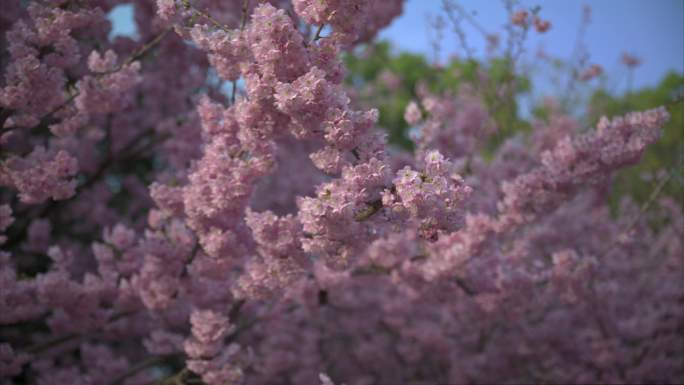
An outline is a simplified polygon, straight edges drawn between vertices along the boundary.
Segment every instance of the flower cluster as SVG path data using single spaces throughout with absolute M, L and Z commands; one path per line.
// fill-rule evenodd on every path
M 633 113 L 610 121 L 604 118 L 599 122 L 595 133 L 587 133 L 574 138 L 566 137 L 558 142 L 554 148 L 541 153 L 541 165 L 522 175 L 502 185 L 504 197 L 499 205 L 504 216 L 520 220 L 529 214 L 535 214 L 546 211 L 567 199 L 567 194 L 573 193 L 578 187 L 600 182 L 606 174 L 622 166 L 638 161 L 645 148 L 659 138 L 659 129 L 668 118 L 668 112 L 663 108 Z
M 192 337 L 185 341 L 184 349 L 188 357 L 187 365 L 190 370 L 201 375 L 203 381 L 210 384 L 217 383 L 239 383 L 244 375 L 241 369 L 238 365 L 240 349 L 239 345 L 233 343 L 226 346 L 224 341 L 235 329 L 229 322 L 227 318 L 211 310 L 201 310 L 192 312 L 190 318 Z
M 394 201 L 392 194 L 384 194 L 383 199 L 383 204 L 390 207 L 393 212 L 407 210 L 412 217 L 420 221 L 420 228 L 427 239 L 436 239 L 439 231 L 453 232 L 461 226 L 464 212 L 465 202 L 473 190 L 464 183 L 460 176 L 454 172 L 454 165 L 447 161 L 438 151 L 432 151 L 426 155 L 424 160 L 425 168 L 423 172 L 414 171 L 407 167 L 400 171 L 394 181 L 396 192 L 399 202 Z
M 71 178 L 78 172 L 78 161 L 65 151 L 60 151 L 56 153 L 51 153 L 43 147 L 36 147 L 26 158 L 10 157 L 3 166 L 1 184 L 17 188 L 21 200 L 26 203 L 40 203 L 50 198 L 57 200 L 61 200 L 69 198 L 75 194 L 76 181 Z
M 361 40 L 366 40 L 377 33 L 377 31 L 387 25 L 391 20 L 402 12 L 403 1 L 390 0 L 381 2 L 368 0 L 354 0 L 350 1 L 336 0 L 329 1 L 307 0 L 294 0 L 293 5 L 296 12 L 307 23 L 317 26 L 330 26 L 333 31 L 333 38 L 341 43 L 345 44 Z

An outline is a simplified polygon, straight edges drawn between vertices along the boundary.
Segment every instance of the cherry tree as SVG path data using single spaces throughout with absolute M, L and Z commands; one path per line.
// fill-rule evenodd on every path
M 0 384 L 309 384 L 678 382 L 684 375 L 684 217 L 679 204 L 657 193 L 673 176 L 667 172 L 643 207 L 625 198 L 616 217 L 606 202 L 614 172 L 637 162 L 648 146 L 657 141 L 669 115 L 666 106 L 601 120 L 595 128 L 586 128 L 557 108 L 528 135 L 509 136 L 491 155 L 482 150 L 499 129 L 474 88 L 453 95 L 420 88 L 404 117 L 416 129 L 414 154 L 389 146 L 378 122 L 378 111 L 355 102 L 340 55 L 370 40 L 402 12 L 402 0 L 178 0 L 133 0 L 139 36 L 110 39 L 107 13 L 123 0 L 5 0 L 0 18 L 0 149 Z M 521 9 L 514 14 L 509 27 L 545 33 L 551 24 Z

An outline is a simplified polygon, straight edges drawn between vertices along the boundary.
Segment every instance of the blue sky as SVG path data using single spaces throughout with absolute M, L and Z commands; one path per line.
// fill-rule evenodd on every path
M 642 65 L 635 70 L 633 86 L 638 87 L 655 85 L 670 69 L 684 74 L 684 0 L 600 0 L 584 1 L 570 0 L 536 1 L 521 0 L 519 5 L 528 7 L 540 5 L 542 18 L 552 20 L 552 30 L 543 35 L 532 34 L 527 45 L 528 53 L 533 54 L 541 44 L 549 54 L 563 58 L 571 57 L 582 15 L 583 4 L 589 4 L 592 9 L 592 21 L 585 33 L 584 43 L 591 57 L 591 62 L 600 64 L 615 81 L 626 78 L 624 68 L 618 64 L 622 52 L 629 52 L 642 59 Z M 399 49 L 428 54 L 432 52 L 428 30 L 427 15 L 441 14 L 441 0 L 408 0 L 405 5 L 405 13 L 379 36 L 393 42 Z M 502 32 L 502 26 L 507 20 L 506 12 L 502 1 L 492 0 L 458 0 L 460 4 L 489 32 Z M 443 49 L 447 54 L 460 54 L 455 35 L 447 29 Z M 474 29 L 465 29 L 473 46 L 483 53 L 485 44 Z M 626 81 L 622 81 L 617 91 L 626 86 Z
M 552 55 L 564 58 L 571 57 L 580 23 L 583 4 L 589 3 L 592 9 L 592 22 L 586 31 L 584 42 L 591 57 L 591 62 L 599 64 L 607 71 L 618 92 L 626 88 L 625 69 L 618 64 L 622 52 L 629 52 L 641 58 L 643 63 L 634 73 L 634 87 L 655 85 L 670 69 L 684 74 L 684 0 L 596 0 L 586 1 L 568 0 L 536 1 L 520 0 L 522 6 L 541 6 L 541 17 L 552 21 L 553 28 L 544 35 L 533 34 L 526 45 L 531 57 L 540 45 Z M 432 55 L 428 27 L 428 15 L 437 15 L 441 13 L 442 0 L 407 0 L 404 14 L 380 34 L 381 38 L 389 40 L 399 49 Z M 501 0 L 458 0 L 460 4 L 489 32 L 502 32 L 501 26 L 506 22 L 506 14 Z M 132 21 L 131 7 L 119 6 L 110 15 L 114 25 L 114 34 L 129 34 L 135 31 Z M 443 46 L 444 55 L 459 54 L 455 35 L 446 30 Z M 471 45 L 483 53 L 485 43 L 474 30 L 466 28 Z

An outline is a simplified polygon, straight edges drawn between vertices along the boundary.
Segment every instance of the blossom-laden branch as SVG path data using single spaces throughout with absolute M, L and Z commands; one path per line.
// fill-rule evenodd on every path
M 115 74 L 125 68 L 130 66 L 136 61 L 141 59 L 160 43 L 172 29 L 166 28 L 148 42 L 139 48 L 132 54 L 115 67 L 106 71 L 100 72 L 93 75 L 97 79 L 102 78 L 108 75 Z M 80 95 L 81 91 L 77 89 L 68 96 L 62 103 L 55 107 L 40 118 L 38 124 L 27 130 L 34 130 L 39 127 L 47 127 L 55 114 L 66 107 Z M 23 127 L 17 126 L 13 126 L 5 127 L 5 123 L 6 119 L 12 116 L 13 111 L 9 109 L 0 109 L 0 136 Z

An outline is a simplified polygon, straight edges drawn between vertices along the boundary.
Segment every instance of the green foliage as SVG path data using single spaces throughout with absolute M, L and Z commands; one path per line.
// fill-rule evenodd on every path
M 435 82 L 435 71 L 423 56 L 409 53 L 393 54 L 389 43 L 381 42 L 365 48 L 365 52 L 359 55 L 349 54 L 344 58 L 349 71 L 348 82 L 369 91 L 368 95 L 363 95 L 367 101 L 371 102 L 378 108 L 380 113 L 379 124 L 388 130 L 389 141 L 394 144 L 408 149 L 412 149 L 412 144 L 407 135 L 409 127 L 403 118 L 404 109 L 409 102 L 416 97 L 415 88 L 419 81 Z M 387 87 L 381 80 L 382 73 L 393 74 L 402 80 L 398 88 Z
M 406 149 L 412 149 L 413 144 L 408 137 L 409 126 L 404 120 L 403 115 L 407 104 L 412 100 L 417 99 L 416 88 L 420 83 L 436 94 L 455 93 L 466 84 L 476 89 L 492 113 L 499 129 L 498 133 L 488 148 L 493 149 L 506 137 L 515 132 L 529 129 L 529 124 L 518 117 L 517 95 L 530 90 L 530 83 L 528 79 L 514 74 L 513 67 L 504 59 L 494 59 L 484 63 L 472 60 L 460 60 L 455 58 L 442 67 L 437 67 L 428 62 L 424 56 L 407 52 L 393 53 L 391 45 L 387 42 L 380 42 L 363 48 L 365 52 L 346 55 L 345 60 L 349 73 L 346 81 L 362 89 L 361 99 L 377 107 L 380 112 L 379 124 L 388 130 L 390 143 L 397 145 Z M 397 87 L 388 86 L 383 80 L 383 75 L 395 76 L 401 80 Z M 500 84 L 515 84 L 508 93 L 501 95 Z

